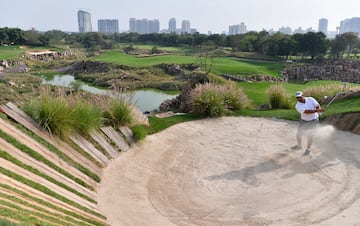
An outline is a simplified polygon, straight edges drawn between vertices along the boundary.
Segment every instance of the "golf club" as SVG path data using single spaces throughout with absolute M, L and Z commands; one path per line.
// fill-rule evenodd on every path
M 346 92 L 344 92 L 345 88 L 346 88 L 347 84 L 345 81 L 343 84 L 344 85 L 342 89 L 343 91 L 336 93 L 335 95 L 326 106 L 327 108 L 339 95 L 346 94 Z M 328 96 L 324 96 L 324 99 L 327 100 L 328 98 Z
M 329 102 L 326 106 L 327 108 L 332 102 L 333 104 L 333 102 L 339 95 L 344 94 L 346 93 L 344 92 L 338 92 L 340 93 L 336 93 L 336 94 Z M 325 99 L 328 99 L 328 96 L 324 96 Z

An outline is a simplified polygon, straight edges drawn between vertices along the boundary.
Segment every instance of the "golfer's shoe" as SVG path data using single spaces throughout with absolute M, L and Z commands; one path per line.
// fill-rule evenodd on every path
M 298 150 L 302 149 L 302 146 L 296 145 L 290 148 L 293 150 Z
M 305 156 L 310 154 L 310 149 L 306 149 L 304 153 L 302 154 Z

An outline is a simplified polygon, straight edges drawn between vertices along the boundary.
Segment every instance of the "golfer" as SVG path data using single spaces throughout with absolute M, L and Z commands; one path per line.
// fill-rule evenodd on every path
M 315 98 L 311 97 L 304 97 L 302 91 L 297 91 L 295 94 L 297 101 L 295 108 L 300 114 L 301 118 L 300 123 L 298 127 L 296 137 L 297 141 L 297 145 L 291 148 L 297 150 L 302 149 L 302 138 L 305 134 L 307 137 L 307 145 L 305 151 L 302 155 L 307 155 L 310 153 L 310 149 L 313 142 L 313 136 L 317 125 L 319 120 L 319 113 L 323 113 L 325 109 L 321 109 L 320 105 Z

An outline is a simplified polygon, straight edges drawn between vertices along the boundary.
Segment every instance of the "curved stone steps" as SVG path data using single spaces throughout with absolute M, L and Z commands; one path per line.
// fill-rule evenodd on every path
M 119 151 L 115 150 L 115 149 L 112 145 L 108 143 L 104 135 L 103 135 L 99 132 L 95 131 L 91 131 L 93 132 L 90 132 L 90 136 L 100 145 L 106 150 L 109 155 L 113 159 L 117 158 L 119 155 Z
M 130 147 L 129 145 L 123 136 L 119 133 L 112 127 L 110 126 L 106 126 L 108 127 L 102 127 L 101 130 L 108 138 L 112 140 L 121 151 L 127 151 Z
M 22 203 L 18 203 L 15 201 L 9 199 L 3 198 L 0 197 L 0 199 L 5 199 L 17 204 L 17 205 L 22 206 L 26 206 L 26 208 L 30 208 L 36 211 L 40 211 L 33 207 L 28 206 L 30 205 L 35 206 L 44 210 L 43 212 L 48 212 L 52 214 L 53 215 L 58 215 L 72 219 L 70 220 L 78 222 L 77 224 L 88 224 L 88 223 L 80 219 L 73 216 L 67 214 L 63 212 L 40 203 L 23 196 L 11 190 L 3 189 L 5 188 L 0 187 L 0 193 L 25 201 L 29 205 Z
M 27 179 L 37 183 L 70 200 L 90 209 L 96 210 L 97 208 L 97 204 L 89 201 L 63 188 L 37 175 L 25 169 L 24 169 L 13 163 L 4 159 L 0 158 L 0 165 L 1 167 L 13 172 L 26 178 Z
M 4 151 L 22 163 L 35 169 L 47 176 L 52 178 L 47 179 L 20 166 L 4 158 L 0 157 L 0 167 L 12 172 L 23 177 L 25 179 L 14 177 L 6 172 L 0 173 L 0 179 L 1 183 L 18 190 L 13 193 L 6 187 L 0 187 L 0 194 L 13 194 L 14 196 L 31 204 L 32 205 L 24 205 L 24 209 L 29 208 L 37 209 L 42 208 L 39 211 L 54 213 L 56 217 L 65 216 L 74 219 L 80 223 L 85 222 L 86 225 L 108 225 L 105 216 L 102 215 L 96 203 L 97 196 L 96 192 L 99 185 L 96 178 L 90 177 L 95 175 L 101 178 L 104 168 L 114 159 L 118 157 L 121 151 L 127 151 L 133 142 L 131 129 L 123 127 L 116 130 L 112 127 L 102 127 L 100 131 L 94 131 L 90 133 L 92 143 L 79 134 L 74 134 L 70 137 L 71 141 L 77 145 L 76 150 L 72 146 L 51 134 L 37 125 L 37 123 L 13 104 L 9 102 L 7 105 L 0 106 L 0 110 L 30 131 L 45 140 L 56 148 L 70 159 L 65 158 L 63 159 L 50 149 L 46 145 L 42 144 L 22 130 L 18 128 L 8 121 L 0 118 L 0 129 L 9 136 L 15 139 L 21 144 L 26 146 L 26 150 L 20 150 L 22 146 L 10 143 L 6 138 L 0 138 L 0 150 Z M 48 161 L 66 171 L 77 179 L 75 179 L 65 173 L 60 173 L 56 167 L 53 168 L 45 163 L 36 159 L 25 152 L 28 148 L 40 155 Z M 37 204 L 36 199 L 49 203 L 50 207 L 41 202 Z M 59 182 L 72 189 L 68 190 L 57 183 Z M 76 180 L 80 180 L 86 184 L 85 186 Z M 37 184 L 29 184 L 29 180 Z M 81 165 L 81 168 L 71 162 Z M 90 173 L 82 170 L 90 170 Z M 78 214 L 73 217 L 72 213 Z M 17 204 L 21 205 L 22 201 Z
M 21 205 L 18 203 L 14 202 L 11 200 L 5 199 L 1 197 L 0 196 L 0 200 L 5 201 L 12 204 L 17 206 L 22 209 L 20 210 L 26 212 L 28 212 L 28 215 L 41 220 L 41 221 L 46 222 L 52 225 L 56 225 L 63 226 L 63 225 L 76 226 L 76 224 L 70 222 L 65 219 L 58 219 L 60 218 L 54 216 L 51 214 L 41 211 L 37 210 L 27 206 Z M 0 204 L 0 208 L 4 208 L 11 209 L 14 211 L 19 211 L 19 209 L 7 206 L 2 206 L 4 205 Z M 49 218 L 54 218 L 56 219 L 51 219 Z
M 68 211 L 74 212 L 87 218 L 105 225 L 108 225 L 105 219 L 91 213 L 85 211 L 79 208 L 55 198 L 38 190 L 31 187 L 11 178 L 6 176 L 7 175 L 0 174 L 0 179 L 3 183 L 16 188 L 31 195 L 32 196 L 37 198 L 43 200 Z M 101 215 L 100 211 L 96 208 L 97 209 L 91 209 L 87 208 Z
M 77 183 L 54 169 L 43 163 L 35 159 L 8 143 L 1 138 L 0 139 L 0 150 L 6 150 L 6 152 L 18 160 L 27 165 L 32 167 L 33 168 L 38 170 L 42 173 L 47 175 L 58 181 L 82 193 L 88 197 L 95 200 L 96 198 L 96 194 L 95 192 L 88 189 Z
M 0 118 L 0 129 L 4 131 L 9 135 L 15 138 L 33 150 L 40 154 L 49 161 L 60 167 L 64 168 L 71 174 L 77 178 L 80 179 L 86 183 L 94 188 L 98 187 L 98 183 L 92 178 L 91 178 L 80 171 L 59 157 L 54 153 L 50 151 L 45 147 L 34 140 L 26 134 L 25 134 L 20 130 L 13 126 L 8 123 Z M 4 141 L 3 142 L 4 147 L 6 144 L 5 145 Z M 6 149 L 3 151 L 7 151 Z
M 41 137 L 64 153 L 79 164 L 80 164 L 85 168 L 87 168 L 100 177 L 103 171 L 103 169 L 87 158 L 82 155 L 77 151 L 73 149 L 70 145 L 51 135 L 46 131 L 38 127 L 35 121 L 28 116 L 24 116 L 26 114 L 18 108 L 11 103 L 6 103 L 8 104 L 1 106 L 1 110 L 14 120 L 16 121 L 37 135 Z
M 69 137 L 74 142 L 79 146 L 91 156 L 95 159 L 101 164 L 103 168 L 106 167 L 110 160 L 102 153 L 93 146 L 93 145 L 80 135 L 79 134 L 75 134 Z

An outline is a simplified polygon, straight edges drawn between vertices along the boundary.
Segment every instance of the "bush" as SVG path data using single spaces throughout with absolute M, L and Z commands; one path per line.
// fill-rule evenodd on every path
M 137 141 L 143 140 L 147 135 L 147 129 L 145 125 L 135 125 L 135 126 L 131 128 L 135 139 Z
M 243 90 L 236 86 L 237 85 L 233 82 L 228 82 L 225 87 L 226 88 L 223 92 L 224 101 L 226 105 L 226 109 L 233 111 L 244 109 L 248 104 L 249 102 L 248 98 L 244 92 L 243 91 Z
M 98 129 L 101 127 L 102 121 L 102 114 L 100 108 L 97 107 L 91 104 L 83 102 L 79 102 L 73 107 L 72 114 L 72 125 L 73 129 L 79 133 L 84 134 L 88 133 L 89 132 L 94 129 Z
M 291 103 L 290 98 L 285 89 L 282 85 L 271 85 L 267 90 L 267 95 L 269 98 L 269 104 L 271 109 L 290 109 L 291 107 Z
M 24 111 L 44 128 L 53 134 L 64 138 L 73 132 L 85 134 L 91 130 L 100 128 L 101 124 L 101 110 L 95 106 L 80 100 L 74 96 L 65 97 L 61 95 L 54 97 L 48 94 L 42 94 L 38 99 L 34 99 L 24 105 Z
M 60 97 L 56 98 L 49 96 L 45 95 L 41 95 L 39 99 L 32 100 L 24 106 L 24 111 L 36 121 L 44 128 L 53 134 L 63 137 L 67 136 L 72 130 L 71 124 L 72 120 L 72 113 L 71 109 L 65 99 Z
M 211 83 L 206 83 L 202 84 L 197 84 L 190 94 L 193 108 L 193 112 L 202 116 L 207 116 L 211 117 L 222 116 L 231 111 L 243 109 L 248 104 L 248 100 L 245 94 L 240 88 L 236 87 L 235 83 L 228 83 L 224 85 Z
M 108 109 L 105 110 L 103 115 L 105 124 L 113 126 L 115 128 L 117 128 L 124 125 L 128 125 L 132 123 L 133 119 L 131 107 L 131 103 L 130 102 L 126 97 L 118 96 L 110 101 L 109 106 L 108 104 Z

